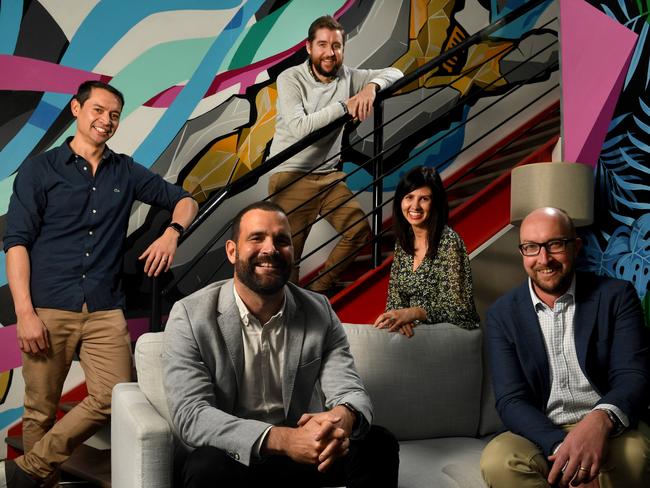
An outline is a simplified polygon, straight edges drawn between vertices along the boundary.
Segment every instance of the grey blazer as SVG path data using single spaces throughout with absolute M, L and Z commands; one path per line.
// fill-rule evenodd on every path
M 232 414 L 237 406 L 239 386 L 243 377 L 244 362 L 241 323 L 233 292 L 233 279 L 210 285 L 179 301 L 172 308 L 165 330 L 163 357 L 164 386 L 175 430 L 184 442 L 194 447 L 215 446 L 245 465 L 250 465 L 253 445 L 270 424 L 256 420 L 238 418 Z M 349 403 L 364 415 L 366 427 L 372 420 L 372 408 L 370 400 L 355 369 L 345 332 L 325 296 L 306 291 L 290 283 L 286 289 L 285 371 L 282 386 L 286 425 L 294 426 L 303 413 L 322 411 L 343 403 Z

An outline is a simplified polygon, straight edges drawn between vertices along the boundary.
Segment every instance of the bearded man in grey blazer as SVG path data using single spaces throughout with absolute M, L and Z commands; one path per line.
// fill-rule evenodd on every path
M 247 486 L 296 486 L 397 487 L 398 447 L 396 440 L 386 429 L 371 425 L 373 408 L 355 368 L 344 330 L 325 297 L 302 289 L 288 282 L 293 262 L 291 232 L 286 215 L 280 207 L 270 202 L 257 202 L 243 209 L 234 220 L 232 239 L 226 242 L 226 253 L 234 268 L 234 279 L 212 284 L 176 303 L 171 311 L 165 332 L 164 363 L 164 384 L 175 429 L 184 442 L 194 448 L 184 463 L 180 477 L 184 487 Z

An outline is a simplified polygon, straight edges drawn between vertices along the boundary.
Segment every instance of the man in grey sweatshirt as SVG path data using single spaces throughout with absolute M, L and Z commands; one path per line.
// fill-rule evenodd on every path
M 393 68 L 378 70 L 353 69 L 343 65 L 344 31 L 342 25 L 330 16 L 322 16 L 310 25 L 306 47 L 309 57 L 305 63 L 289 68 L 279 75 L 277 81 L 278 95 L 276 129 L 270 152 L 271 157 L 314 131 L 347 114 L 361 121 L 367 118 L 371 112 L 376 92 L 390 85 L 403 76 L 400 70 Z M 326 215 L 326 220 L 343 236 L 329 256 L 318 279 L 309 286 L 314 291 L 330 294 L 337 278 L 366 240 L 369 233 L 369 226 L 363 211 L 344 181 L 345 173 L 337 171 L 343 128 L 329 134 L 278 166 L 269 180 L 270 198 L 287 212 L 294 235 L 293 240 L 296 259 L 300 257 L 312 223 L 318 215 Z M 292 281 L 298 281 L 299 269 L 296 264 L 292 274 Z M 343 263 L 328 272 L 336 263 Z

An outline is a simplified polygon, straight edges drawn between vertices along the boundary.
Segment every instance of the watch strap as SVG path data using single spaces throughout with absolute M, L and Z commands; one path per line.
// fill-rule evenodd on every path
M 171 222 L 168 226 L 178 232 L 180 238 L 181 237 L 182 237 L 185 232 L 185 228 L 180 224 L 176 222 Z

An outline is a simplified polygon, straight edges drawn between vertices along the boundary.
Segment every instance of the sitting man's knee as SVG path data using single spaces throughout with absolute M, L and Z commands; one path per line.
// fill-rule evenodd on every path
M 486 481 L 492 480 L 502 472 L 505 470 L 505 461 L 506 457 L 503 446 L 499 443 L 497 439 L 495 438 L 484 447 L 480 460 L 480 470 L 483 477 Z
M 480 468 L 482 476 L 489 486 L 518 486 L 524 479 L 528 479 L 532 476 L 537 476 L 545 479 L 548 472 L 548 465 L 542 453 L 530 442 L 519 436 L 506 432 L 492 439 L 484 449 L 480 461 Z

